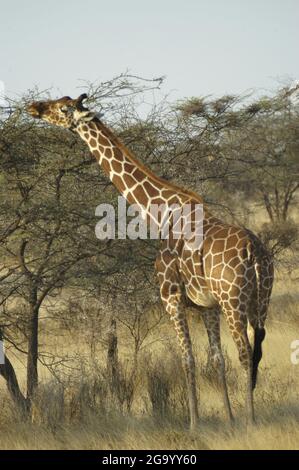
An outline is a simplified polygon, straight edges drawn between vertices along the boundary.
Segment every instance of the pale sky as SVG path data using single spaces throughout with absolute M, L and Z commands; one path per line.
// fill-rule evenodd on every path
M 166 75 L 167 79 L 163 88 L 164 93 L 172 92 L 174 98 L 212 94 L 239 93 L 251 89 L 275 89 L 280 81 L 287 79 L 294 80 L 299 78 L 298 46 L 299 42 L 299 0 L 49 0 L 0 0 L 0 81 L 4 82 L 7 94 L 14 97 L 37 85 L 42 90 L 53 86 L 55 95 L 76 95 L 80 90 L 81 80 L 94 81 L 106 80 L 127 70 L 134 74 L 149 78 Z

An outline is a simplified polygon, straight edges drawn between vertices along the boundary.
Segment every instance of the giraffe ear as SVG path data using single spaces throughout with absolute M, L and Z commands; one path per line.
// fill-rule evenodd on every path
M 83 99 L 83 100 L 88 98 L 88 95 L 85 93 L 84 93 L 80 95 L 80 98 Z
M 78 97 L 77 102 L 79 103 L 83 103 L 81 102 L 88 98 L 88 96 L 85 92 L 84 94 L 82 94 Z
M 89 97 L 88 96 L 88 95 L 84 93 L 85 94 L 82 94 L 77 98 L 76 103 L 78 109 L 81 110 L 86 110 L 83 106 L 82 102 Z

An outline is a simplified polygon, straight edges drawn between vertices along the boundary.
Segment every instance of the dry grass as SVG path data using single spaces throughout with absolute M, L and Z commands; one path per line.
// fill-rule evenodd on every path
M 236 419 L 235 427 L 231 429 L 226 422 L 220 392 L 206 368 L 207 344 L 206 334 L 200 321 L 192 316 L 191 327 L 198 368 L 198 382 L 200 390 L 200 412 L 201 420 L 199 430 L 191 434 L 188 430 L 188 418 L 183 375 L 173 331 L 167 320 L 159 328 L 158 335 L 168 341 L 154 343 L 148 346 L 140 359 L 139 371 L 134 379 L 132 404 L 128 406 L 126 396 L 131 377 L 131 349 L 130 338 L 119 326 L 119 356 L 122 362 L 122 383 L 116 395 L 109 387 L 105 367 L 104 349 L 99 345 L 96 350 L 94 360 L 91 361 L 88 340 L 84 339 L 80 331 L 62 331 L 56 323 L 51 324 L 52 334 L 43 334 L 42 339 L 45 349 L 61 355 L 69 355 L 72 369 L 61 369 L 62 383 L 53 378 L 45 367 L 40 367 L 41 386 L 34 416 L 34 423 L 22 422 L 14 413 L 3 381 L 0 382 L 0 396 L 2 407 L 0 418 L 1 433 L 0 449 L 299 449 L 299 365 L 292 365 L 290 358 L 292 341 L 299 338 L 298 293 L 293 279 L 299 276 L 294 273 L 290 277 L 278 272 L 271 306 L 258 384 L 255 396 L 257 423 L 252 429 L 246 426 L 244 402 L 244 379 L 238 361 L 236 349 L 224 323 L 222 327 L 224 348 L 227 359 L 227 372 L 230 395 Z M 24 358 L 11 356 L 20 377 L 24 377 Z M 49 324 L 44 331 L 49 331 Z

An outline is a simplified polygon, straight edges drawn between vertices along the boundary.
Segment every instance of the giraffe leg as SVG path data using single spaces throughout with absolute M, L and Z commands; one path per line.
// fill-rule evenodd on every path
M 266 333 L 264 326 L 267 315 L 267 311 L 268 307 L 270 294 L 268 290 L 264 294 L 260 304 L 261 305 L 256 306 L 250 313 L 249 318 L 250 329 L 252 334 L 252 340 L 251 344 L 253 351 L 252 387 L 255 389 L 257 380 L 258 372 L 258 367 L 260 362 L 262 358 L 262 343 L 265 339 Z
M 253 355 L 247 333 L 247 315 L 237 310 L 229 311 L 224 310 L 225 315 L 231 332 L 239 353 L 240 362 L 244 369 L 246 374 L 246 386 L 247 390 L 246 395 L 247 420 L 249 424 L 254 424 L 253 387 L 252 373 L 253 369 L 252 361 Z
M 185 371 L 189 405 L 190 419 L 190 425 L 191 431 L 195 429 L 198 423 L 198 406 L 196 389 L 195 370 L 195 364 L 187 319 L 185 306 L 183 300 L 182 291 L 180 285 L 180 280 L 175 258 L 170 254 L 168 250 L 164 250 L 157 259 L 156 264 L 156 268 L 160 285 L 160 292 L 162 301 L 170 318 L 174 325 L 181 350 L 183 367 Z
M 225 409 L 228 419 L 232 424 L 233 421 L 233 415 L 231 409 L 228 393 L 226 380 L 225 373 L 225 363 L 223 355 L 221 346 L 220 331 L 220 314 L 219 309 L 204 309 L 201 313 L 207 331 L 209 342 L 210 347 L 211 359 L 216 370 L 218 371 L 223 401 Z
M 195 363 L 192 348 L 191 340 L 186 315 L 185 309 L 181 302 L 177 301 L 175 298 L 171 298 L 167 303 L 166 308 L 174 325 L 178 339 L 182 354 L 182 358 L 183 366 L 185 371 L 189 404 L 190 420 L 190 426 L 191 430 L 194 430 L 198 424 L 198 406 L 196 389 L 195 368 Z

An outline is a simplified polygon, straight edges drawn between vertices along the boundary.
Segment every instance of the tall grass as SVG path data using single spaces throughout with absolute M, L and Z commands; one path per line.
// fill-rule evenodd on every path
M 277 281 L 270 310 L 263 356 L 255 398 L 257 425 L 247 429 L 245 415 L 245 384 L 244 375 L 239 363 L 236 349 L 222 320 L 223 347 L 226 364 L 228 386 L 236 422 L 233 430 L 227 423 L 221 398 L 216 372 L 209 363 L 206 333 L 201 322 L 194 318 L 190 320 L 198 373 L 197 381 L 200 400 L 200 425 L 197 432 L 190 434 L 188 430 L 188 410 L 184 376 L 175 336 L 168 321 L 159 326 L 158 337 L 168 339 L 164 342 L 158 341 L 155 330 L 149 340 L 148 345 L 140 355 L 137 364 L 130 359 L 131 345 L 125 331 L 118 327 L 118 371 L 113 383 L 107 371 L 105 349 L 99 346 L 91 358 L 89 342 L 83 342 L 80 330 L 64 329 L 60 336 L 47 334 L 49 327 L 44 329 L 43 344 L 52 352 L 70 357 L 68 365 L 54 376 L 44 367 L 40 366 L 40 387 L 33 406 L 32 421 L 24 422 L 14 409 L 6 390 L 4 381 L 0 381 L 0 398 L 2 405 L 0 417 L 0 448 L 5 449 L 181 449 L 297 449 L 299 445 L 299 367 L 290 362 L 290 344 L 295 339 L 299 339 L 298 298 L 293 282 L 280 277 Z M 25 375 L 24 365 L 13 358 L 19 376 Z

